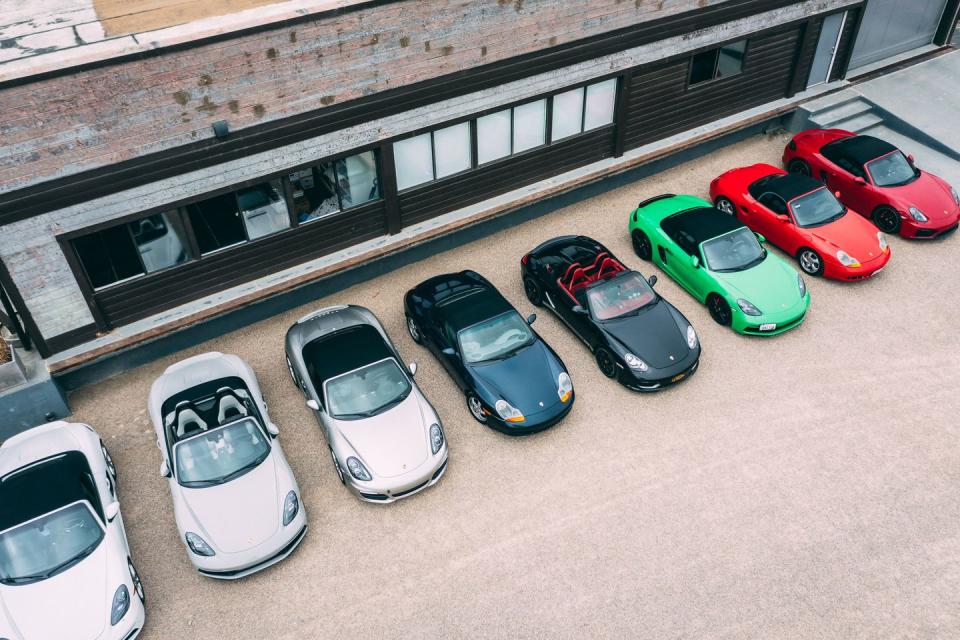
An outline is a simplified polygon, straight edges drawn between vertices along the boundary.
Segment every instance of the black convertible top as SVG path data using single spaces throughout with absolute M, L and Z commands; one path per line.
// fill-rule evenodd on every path
M 69 451 L 45 459 L 7 474 L 0 481 L 0 532 L 78 501 L 87 500 L 102 519 L 101 506 L 93 479 L 92 472 L 84 454 L 79 451 Z
M 861 166 L 875 159 L 897 150 L 895 146 L 883 140 L 867 135 L 858 135 L 840 139 L 823 146 L 821 151 L 830 154 L 841 155 Z
M 303 348 L 303 360 L 315 389 L 322 396 L 324 382 L 339 375 L 395 355 L 376 328 L 367 324 L 358 324 L 320 337 L 309 342 Z
M 416 287 L 416 291 L 425 306 L 433 306 L 436 314 L 444 320 L 456 331 L 491 318 L 513 309 L 502 295 L 478 273 L 468 270 L 457 273 L 439 275 L 425 281 Z
M 662 220 L 661 226 L 671 237 L 676 238 L 682 235 L 694 247 L 705 241 L 745 226 L 735 218 L 712 207 L 699 207 L 674 214 Z
M 779 175 L 776 174 L 759 179 L 749 186 L 750 193 L 756 198 L 766 193 L 771 192 L 779 196 L 784 202 L 788 202 L 797 197 L 811 192 L 824 186 L 822 183 L 808 176 L 797 174 L 785 174 Z

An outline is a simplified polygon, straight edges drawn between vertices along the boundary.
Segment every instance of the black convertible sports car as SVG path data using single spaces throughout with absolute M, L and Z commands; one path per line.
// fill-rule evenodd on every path
M 646 279 L 639 272 L 628 269 L 613 254 L 597 241 L 585 236 L 562 236 L 544 242 L 521 259 L 521 270 L 525 291 L 532 305 L 549 307 L 593 352 L 601 372 L 609 378 L 615 378 L 630 389 L 642 391 L 655 391 L 687 378 L 697 370 L 701 350 L 697 335 L 688 320 L 672 305 L 653 290 L 656 276 Z
M 574 397 L 572 382 L 562 361 L 530 326 L 536 318 L 535 314 L 524 320 L 517 311 L 485 278 L 472 270 L 458 273 L 439 275 L 422 282 L 406 294 L 404 302 L 407 327 L 412 339 L 431 350 L 465 394 L 468 410 L 477 421 L 509 434 L 524 434 L 546 429 L 564 417 L 573 405 Z

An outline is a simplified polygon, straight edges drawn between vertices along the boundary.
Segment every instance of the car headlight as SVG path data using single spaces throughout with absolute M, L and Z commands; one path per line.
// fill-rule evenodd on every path
M 738 299 L 737 303 L 742 312 L 748 315 L 753 316 L 758 316 L 762 315 L 761 311 L 754 305 L 748 301 L 744 299 Z
M 444 442 L 444 437 L 439 424 L 433 424 L 430 428 L 430 437 L 432 453 L 434 454 L 438 453 Z
M 295 491 L 292 490 L 288 492 L 285 498 L 283 506 L 283 525 L 286 526 L 290 524 L 296 516 L 299 510 L 299 501 Z
M 186 541 L 189 547 L 195 554 L 206 557 L 210 557 L 215 555 L 214 551 L 206 541 L 198 535 L 188 531 L 185 535 Z
M 363 481 L 368 481 L 372 480 L 372 476 L 361 462 L 356 458 L 351 456 L 347 458 L 347 467 L 352 476 L 357 479 Z
M 797 274 L 798 287 L 801 298 L 805 297 L 807 293 L 807 289 L 804 280 L 801 275 Z
M 888 240 L 886 235 L 882 232 L 878 231 L 877 236 L 879 244 L 881 251 L 886 251 L 888 247 Z
M 624 360 L 628 366 L 632 369 L 637 370 L 643 372 L 647 371 L 649 367 L 643 360 L 636 356 L 631 353 L 626 353 L 624 356 Z
M 498 399 L 495 404 L 495 408 L 500 417 L 507 422 L 516 423 L 523 422 L 525 419 L 522 413 L 503 399 Z
M 572 381 L 566 372 L 559 373 L 558 382 L 558 398 L 564 403 L 568 401 L 572 393 L 573 389 Z
M 836 253 L 836 257 L 842 265 L 849 267 L 859 267 L 861 266 L 860 262 L 842 250 L 838 250 Z
M 122 583 L 117 589 L 113 597 L 111 608 L 111 625 L 114 626 L 123 618 L 129 609 L 131 600 L 128 588 Z
M 960 205 L 960 192 L 958 192 L 956 188 L 952 187 L 951 186 L 950 190 L 953 197 L 956 203 L 956 204 Z
M 697 345 L 698 339 L 697 335 L 693 327 L 688 325 L 686 332 L 687 342 L 690 349 L 694 349 Z
M 911 206 L 908 210 L 911 217 L 915 220 L 919 222 L 925 222 L 929 220 L 922 211 L 915 207 Z

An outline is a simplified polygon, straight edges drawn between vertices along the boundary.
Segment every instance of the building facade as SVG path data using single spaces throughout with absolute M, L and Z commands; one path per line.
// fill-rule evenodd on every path
M 0 82 L 0 281 L 14 311 L 44 358 L 84 347 L 122 328 L 143 325 L 143 336 L 163 334 L 165 317 L 199 307 L 214 313 L 229 291 L 378 239 L 415 234 L 433 219 L 575 169 L 601 163 L 725 117 L 779 101 L 847 77 L 853 65 L 870 64 L 921 46 L 948 42 L 957 14 L 957 0 L 657 0 L 375 0 L 338 3 L 336 8 L 254 27 Z M 243 299 L 274 293 L 266 286 Z M 135 343 L 139 330 L 129 331 L 125 345 Z M 314 277 L 301 268 L 296 283 Z

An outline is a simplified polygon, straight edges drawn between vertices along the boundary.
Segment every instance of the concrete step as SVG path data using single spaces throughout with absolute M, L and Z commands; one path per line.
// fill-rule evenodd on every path
M 830 126 L 830 128 L 837 128 L 855 132 L 862 132 L 867 129 L 883 123 L 883 118 L 875 113 L 871 112 L 865 112 L 854 116 L 834 122 Z
M 847 120 L 871 111 L 872 107 L 868 102 L 859 99 L 855 99 L 839 104 L 826 107 L 812 113 L 809 118 L 811 122 L 818 124 L 822 128 L 835 128 L 836 123 Z

